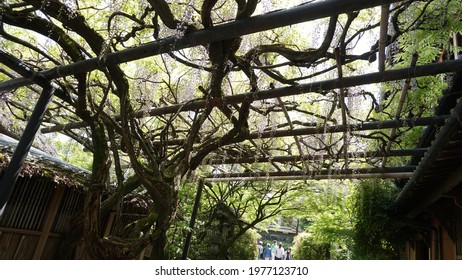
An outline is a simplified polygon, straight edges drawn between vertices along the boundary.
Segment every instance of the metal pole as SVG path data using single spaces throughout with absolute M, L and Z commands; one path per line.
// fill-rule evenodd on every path
M 189 230 L 187 234 L 186 238 L 182 255 L 182 260 L 186 260 L 187 258 L 193 232 L 193 229 L 195 225 L 196 216 L 197 216 L 198 209 L 200 205 L 201 194 L 203 189 L 204 184 L 204 180 L 201 179 L 199 182 L 198 188 L 193 209 L 191 216 L 189 227 Z
M 0 217 L 2 216 L 9 198 L 13 190 L 20 171 L 31 147 L 44 115 L 55 91 L 53 86 L 50 85 L 43 89 L 29 120 L 14 152 L 12 158 L 0 180 Z

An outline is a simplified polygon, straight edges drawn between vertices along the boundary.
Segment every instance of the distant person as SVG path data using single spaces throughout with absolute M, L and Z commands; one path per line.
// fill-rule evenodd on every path
M 285 255 L 285 253 L 284 249 L 281 242 L 280 244 L 279 242 L 278 247 L 276 247 L 274 259 L 277 260 L 283 260 Z
M 292 260 L 291 249 L 292 248 L 288 248 L 285 253 L 284 261 L 285 260 Z
M 275 251 L 277 247 L 277 240 L 273 240 L 273 244 L 271 244 L 272 260 L 276 259 L 275 258 Z
M 258 253 L 258 259 L 261 260 L 263 259 L 263 242 L 261 241 L 259 241 L 257 245 Z
M 272 258 L 271 246 L 268 242 L 263 250 L 263 256 L 264 260 L 271 260 Z

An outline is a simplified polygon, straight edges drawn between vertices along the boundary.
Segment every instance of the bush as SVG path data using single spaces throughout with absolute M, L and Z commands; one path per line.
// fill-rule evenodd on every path
M 303 260 L 330 260 L 330 244 L 317 242 L 309 233 L 304 232 L 298 235 L 294 239 L 294 244 L 292 248 L 292 252 L 294 259 Z
M 355 244 L 353 255 L 354 259 L 399 259 L 404 243 L 407 238 L 408 234 L 403 218 L 397 215 L 393 208 L 393 204 L 398 194 L 399 190 L 391 180 L 374 179 L 362 181 L 358 187 L 355 196 L 355 202 L 353 239 Z

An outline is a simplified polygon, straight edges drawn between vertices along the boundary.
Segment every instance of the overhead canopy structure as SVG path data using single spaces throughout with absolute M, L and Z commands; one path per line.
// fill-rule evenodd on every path
M 252 54 L 257 56 L 266 52 L 279 54 L 289 60 L 289 64 L 298 67 L 316 67 L 317 61 L 323 57 L 331 58 L 337 66 L 338 78 L 327 80 L 321 76 L 321 80 L 302 84 L 290 82 L 291 86 L 264 90 L 254 88 L 250 93 L 211 95 L 204 98 L 183 101 L 178 104 L 160 106 L 133 112 L 132 118 L 161 117 L 171 114 L 178 116 L 182 112 L 202 110 L 223 107 L 222 113 L 232 120 L 232 108 L 244 103 L 277 99 L 283 103 L 272 105 L 283 111 L 285 120 L 290 128 L 286 130 L 275 130 L 267 131 L 251 132 L 245 136 L 235 137 L 228 144 L 279 137 L 295 137 L 299 154 L 297 159 L 305 161 L 322 158 L 322 154 L 310 155 L 309 148 L 300 146 L 297 136 L 343 132 L 345 138 L 355 131 L 382 130 L 388 128 L 412 127 L 422 125 L 441 125 L 445 116 L 406 119 L 400 120 L 397 114 L 396 119 L 371 122 L 357 118 L 352 122 L 351 108 L 346 108 L 344 91 L 352 87 L 390 81 L 402 80 L 419 77 L 462 70 L 462 62 L 455 60 L 415 66 L 415 61 L 407 68 L 384 71 L 384 46 L 392 44 L 390 40 L 383 42 L 384 28 L 389 28 L 388 20 L 397 25 L 399 18 L 390 16 L 389 5 L 395 1 L 352 1 L 347 5 L 341 5 L 335 0 L 319 1 L 252 17 L 248 17 L 218 25 L 203 25 L 208 28 L 198 30 L 187 22 L 183 23 L 190 31 L 150 42 L 121 50 L 107 51 L 92 58 L 80 59 L 70 64 L 58 65 L 47 70 L 38 70 L 25 66 L 21 60 L 5 52 L 0 53 L 1 62 L 24 77 L 17 78 L 9 74 L 13 78 L 0 83 L 0 91 L 5 92 L 36 83 L 42 87 L 48 87 L 53 79 L 83 74 L 128 62 L 163 54 L 170 54 L 176 57 L 176 61 L 185 62 L 173 53 L 185 49 L 227 41 L 246 35 L 291 25 L 315 20 L 331 16 L 331 21 L 324 42 L 317 52 L 325 51 L 320 55 L 315 52 L 294 51 L 286 47 L 280 48 L 276 45 L 265 45 L 251 48 L 247 55 Z M 294 122 L 286 111 L 291 111 L 281 98 L 308 94 L 317 93 L 328 98 L 341 99 L 339 102 L 343 116 L 343 124 L 330 125 L 326 117 L 323 122 L 312 121 L 312 127 L 298 128 L 290 123 Z M 384 4 L 380 21 L 381 30 L 379 44 L 369 52 L 358 55 L 347 54 L 347 44 L 351 43 L 353 38 L 362 36 L 362 32 L 373 28 L 369 26 L 347 38 L 348 27 L 353 23 L 358 11 L 374 7 Z M 379 53 L 379 72 L 345 77 L 342 73 L 342 66 L 352 61 L 370 58 L 375 52 Z M 328 37 L 334 35 L 338 15 L 343 13 L 348 14 L 347 23 L 337 47 L 337 51 L 343 51 L 339 61 L 329 55 L 329 46 L 323 46 L 333 39 Z M 37 9 L 47 10 L 43 7 L 38 8 L 34 0 L 16 8 L 12 6 L 6 9 L 4 24 L 25 28 L 14 21 L 14 17 L 20 15 L 28 5 Z M 363 152 L 368 157 L 387 157 L 390 152 L 391 143 L 397 139 L 389 139 L 388 146 L 376 151 L 347 151 L 347 146 L 342 147 L 345 161 L 351 161 L 354 154 Z M 72 130 L 87 127 L 87 122 L 74 122 L 42 128 L 43 133 Z M 55 86 L 60 92 L 56 94 L 65 102 L 72 102 L 73 97 L 62 86 Z M 191 139 L 175 140 L 170 139 L 154 140 L 162 144 L 186 145 Z M 271 72 L 270 67 L 262 71 L 279 82 L 285 83 L 275 76 L 277 72 Z M 227 163 L 242 163 L 247 161 L 232 157 L 222 160 Z M 28 47 L 27 43 L 8 35 L 12 42 Z M 393 11 L 400 14 L 406 4 L 396 4 Z M 152 4 L 158 16 L 165 16 L 160 10 L 161 4 Z M 263 156 L 269 159 L 285 155 L 272 155 L 262 150 Z M 60 4 L 54 2 L 48 10 L 53 12 Z M 113 115 L 114 121 L 120 121 L 124 118 L 119 115 Z M 250 1 L 247 8 L 254 11 L 256 6 Z M 71 29 L 72 22 L 62 22 Z M 406 152 L 398 153 L 394 155 L 406 156 Z M 333 157 L 330 151 L 325 159 Z M 265 68 L 257 64 L 255 69 Z M 350 120 L 345 119 L 348 110 Z M 195 169 L 199 164 L 195 163 L 191 166 Z M 257 150 L 259 144 L 252 143 Z M 239 69 L 243 70 L 242 65 L 236 65 Z M 299 110 L 297 118 L 303 115 Z M 201 142 L 196 138 L 193 143 Z M 363 96 L 371 95 L 368 91 Z M 314 59 L 309 56 L 320 56 Z M 275 109 L 274 116 L 279 113 Z M 217 149 L 221 144 L 215 144 Z M 336 160 L 340 159 L 338 152 Z M 401 96 L 405 98 L 405 91 Z M 299 62 L 294 59 L 298 56 Z

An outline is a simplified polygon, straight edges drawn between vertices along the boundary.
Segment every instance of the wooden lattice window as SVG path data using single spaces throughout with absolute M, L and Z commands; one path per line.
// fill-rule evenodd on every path
M 84 205 L 85 193 L 77 191 L 71 188 L 66 188 L 61 204 L 58 210 L 54 225 L 51 232 L 58 233 L 66 233 L 71 230 L 72 220 L 77 212 L 82 212 Z
M 39 231 L 41 228 L 42 222 L 53 191 L 53 183 L 43 178 L 34 176 L 32 177 L 19 177 L 12 194 L 5 209 L 5 213 L 0 219 L 0 227 L 19 229 L 34 230 Z

